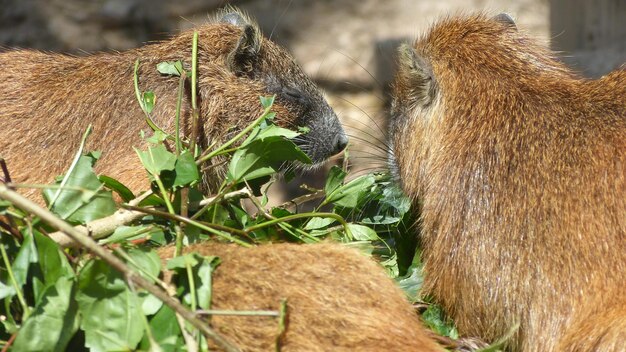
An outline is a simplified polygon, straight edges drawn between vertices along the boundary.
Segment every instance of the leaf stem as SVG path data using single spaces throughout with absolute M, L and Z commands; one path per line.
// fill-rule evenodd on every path
M 243 230 L 247 233 L 282 222 L 286 222 L 290 221 L 304 218 L 319 217 L 325 217 L 334 219 L 338 221 L 343 226 L 346 233 L 352 239 L 352 234 L 348 226 L 348 224 L 340 215 L 333 213 L 320 213 L 311 212 L 305 213 L 295 214 L 275 219 L 259 224 L 248 227 Z
M 196 163 L 200 164 L 212 158 L 217 155 L 221 154 L 225 150 L 229 148 L 229 147 L 240 139 L 261 123 L 267 116 L 270 112 L 271 106 L 267 106 L 269 107 L 265 108 L 261 116 L 256 119 L 253 123 L 248 126 L 224 144 L 210 153 L 205 156 L 200 158 Z
M 253 245 L 238 239 L 222 231 L 217 230 L 211 227 L 220 227 L 227 231 L 229 231 L 243 235 L 247 234 L 245 231 L 236 229 L 214 224 L 210 224 L 210 226 L 201 222 L 182 217 L 175 214 L 170 214 L 151 209 L 123 204 L 120 206 L 126 209 L 145 213 L 147 214 L 160 216 L 168 218 L 194 226 L 217 236 L 219 236 L 248 248 L 253 247 Z
M 187 261 L 186 266 L 186 270 L 188 281 L 189 281 L 191 298 L 191 310 L 195 312 L 197 308 L 197 303 L 196 292 L 195 283 L 191 266 Z
M 52 198 L 48 206 L 48 209 L 52 209 L 56 201 L 60 195 L 62 189 L 68 181 L 80 158 L 82 154 L 87 137 L 91 134 L 92 130 L 92 126 L 93 125 L 89 124 L 81 140 L 79 148 L 68 170 L 63 179 L 59 185 L 59 187 Z
M 198 43 L 198 32 L 194 31 L 193 39 L 192 44 L 192 53 L 191 92 L 192 114 L 192 119 L 191 138 L 189 146 L 192 153 L 196 156 L 196 142 L 198 130 L 199 111 L 197 104 L 197 72 L 198 50 L 197 51 Z
M 140 60 L 136 59 L 134 67 L 134 73 L 133 77 L 135 94 L 138 102 L 141 108 L 145 115 L 145 119 L 150 128 L 154 131 L 158 131 L 164 134 L 168 140 L 175 140 L 175 138 L 169 134 L 165 133 L 161 128 L 157 126 L 150 116 L 146 109 L 138 83 L 138 71 Z
M 232 316 L 262 316 L 279 317 L 281 312 L 277 311 L 267 310 L 249 311 L 245 311 L 223 310 L 198 310 L 194 312 L 198 315 L 209 315 Z
M 12 285 L 15 291 L 19 302 L 22 307 L 24 314 L 22 321 L 26 321 L 26 319 L 30 316 L 31 312 L 30 308 L 27 304 L 22 294 L 21 289 L 18 285 L 16 280 L 5 249 L 3 244 L 0 243 L 0 251 L 2 255 L 3 260 Z
M 181 108 L 185 82 L 186 78 L 186 73 L 184 71 L 180 74 L 177 100 L 175 116 L 175 152 L 176 156 L 180 155 L 182 149 L 182 145 L 180 135 L 180 120 Z

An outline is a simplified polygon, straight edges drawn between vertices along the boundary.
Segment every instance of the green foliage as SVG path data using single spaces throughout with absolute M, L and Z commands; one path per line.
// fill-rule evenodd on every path
M 452 326 L 450 321 L 446 319 L 442 312 L 440 307 L 435 305 L 429 305 L 425 312 L 422 314 L 422 318 L 426 325 L 438 334 L 456 339 L 458 338 L 458 333 L 454 327 Z
M 92 260 L 87 263 L 78 276 L 78 290 L 76 297 L 80 314 L 80 327 L 85 333 L 85 345 L 92 351 L 123 350 L 133 350 L 144 334 L 144 328 L 142 318 L 142 305 L 141 298 L 137 295 L 127 286 L 122 274 L 112 268 L 102 260 Z

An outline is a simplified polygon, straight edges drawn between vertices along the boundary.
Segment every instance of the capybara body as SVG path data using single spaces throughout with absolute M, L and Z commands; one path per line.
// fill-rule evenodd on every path
M 96 170 L 118 179 L 135 191 L 148 189 L 148 179 L 132 146 L 142 147 L 145 143 L 139 137 L 140 131 L 151 133 L 135 94 L 133 79 L 134 63 L 139 58 L 138 84 L 140 91 L 153 91 L 157 98 L 151 116 L 158 127 L 173 135 L 179 78 L 160 74 L 155 67 L 161 62 L 181 60 L 190 71 L 193 31 L 187 31 L 167 41 L 124 52 L 98 54 L 79 57 L 25 50 L 8 51 L 0 54 L 0 64 L 3 68 L 0 74 L 0 156 L 6 159 L 14 183 L 46 183 L 66 171 L 89 124 L 93 125 L 93 133 L 88 139 L 87 150 L 99 150 L 103 153 Z M 313 82 L 307 77 L 287 52 L 262 36 L 257 27 L 235 9 L 227 9 L 216 20 L 195 29 L 198 33 L 198 70 L 199 144 L 203 147 L 224 141 L 260 116 L 263 110 L 258 97 L 276 95 L 273 111 L 277 113 L 276 124 L 288 128 L 308 127 L 309 132 L 298 137 L 297 142 L 316 164 L 321 162 L 345 147 L 347 140 L 337 117 Z M 181 131 L 188 140 L 191 135 L 191 86 L 187 83 L 182 104 Z
M 455 321 L 461 334 L 495 340 L 517 327 L 508 347 L 512 350 L 533 351 L 625 351 L 626 336 L 626 70 L 617 70 L 597 80 L 583 79 L 553 58 L 551 53 L 519 30 L 507 15 L 492 18 L 476 15 L 447 18 L 435 25 L 412 45 L 400 49 L 398 74 L 394 86 L 390 132 L 390 166 L 420 212 L 426 292 L 434 297 Z
M 221 263 L 212 275 L 212 308 L 222 310 L 279 310 L 282 299 L 287 301 L 287 322 L 284 334 L 280 339 L 281 351 L 435 351 L 444 350 L 428 337 L 417 316 L 401 290 L 387 276 L 379 265 L 356 250 L 335 244 L 304 245 L 284 244 L 265 245 L 247 249 L 237 245 L 208 242 L 190 246 L 184 251 L 220 257 Z M 274 351 L 279 333 L 278 317 L 213 316 L 210 321 L 214 329 L 244 351 Z M 165 247 L 158 252 L 163 260 L 171 258 L 174 252 L 174 247 Z

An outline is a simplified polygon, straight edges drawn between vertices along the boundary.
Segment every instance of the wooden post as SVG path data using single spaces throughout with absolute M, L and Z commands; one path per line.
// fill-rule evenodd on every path
M 552 49 L 562 52 L 563 60 L 577 69 L 587 76 L 598 77 L 618 67 L 626 61 L 626 1 L 622 0 L 550 0 L 550 27 L 552 39 Z

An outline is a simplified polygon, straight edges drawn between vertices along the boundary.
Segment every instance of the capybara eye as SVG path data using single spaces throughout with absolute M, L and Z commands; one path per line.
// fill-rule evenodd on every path
M 282 91 L 283 95 L 292 100 L 299 101 L 305 100 L 303 94 L 299 91 L 293 88 L 288 87 L 284 87 Z

